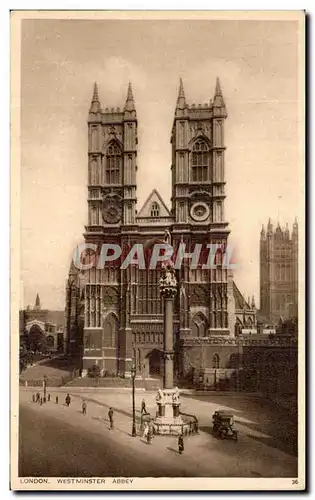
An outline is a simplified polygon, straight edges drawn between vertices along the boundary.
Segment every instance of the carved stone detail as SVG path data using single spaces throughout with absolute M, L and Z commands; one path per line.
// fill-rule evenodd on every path
M 177 293 L 177 280 L 175 275 L 175 271 L 171 263 L 169 261 L 162 269 L 162 275 L 160 279 L 160 293 L 163 297 L 168 298 L 175 298 L 175 297 Z
M 164 359 L 167 360 L 173 360 L 174 358 L 174 352 L 164 352 L 163 355 L 164 355 Z

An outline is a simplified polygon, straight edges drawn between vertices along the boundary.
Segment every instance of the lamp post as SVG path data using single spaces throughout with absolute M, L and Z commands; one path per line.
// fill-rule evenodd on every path
M 46 373 L 43 377 L 43 391 L 44 393 L 43 398 L 43 402 L 46 403 L 46 395 L 47 381 L 47 377 Z
M 135 384 L 136 368 L 134 364 L 131 369 L 132 387 L 132 415 L 133 419 L 132 424 L 132 437 L 136 437 L 137 436 L 136 429 L 135 407 Z

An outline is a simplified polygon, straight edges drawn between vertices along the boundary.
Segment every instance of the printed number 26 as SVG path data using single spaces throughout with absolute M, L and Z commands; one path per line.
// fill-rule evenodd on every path
M 296 479 L 294 480 L 292 480 L 292 486 L 294 484 L 298 484 L 298 480 Z

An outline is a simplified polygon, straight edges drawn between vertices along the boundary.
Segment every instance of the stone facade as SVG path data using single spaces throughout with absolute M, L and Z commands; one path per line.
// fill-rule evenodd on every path
M 280 316 L 283 320 L 298 316 L 298 222 L 294 221 L 292 233 L 290 234 L 289 228 L 282 229 L 279 224 L 275 230 L 270 218 L 266 230 L 263 226 L 260 237 L 260 315 L 268 322 L 272 324 L 278 323 Z
M 81 352 L 83 373 L 94 364 L 99 365 L 102 371 L 128 377 L 134 361 L 138 374 L 144 377 L 160 375 L 163 369 L 163 305 L 159 289 L 161 269 L 149 269 L 147 263 L 154 244 L 169 239 L 176 251 L 185 243 L 187 253 L 193 252 L 198 244 L 205 248 L 209 244 L 220 246 L 213 269 L 201 268 L 208 257 L 202 254 L 197 267 L 193 269 L 188 259 L 184 259 L 181 267 L 177 270 L 178 292 L 174 302 L 173 324 L 175 353 L 174 360 L 176 374 L 182 370 L 181 342 L 190 339 L 233 339 L 237 333 L 236 322 L 242 327 L 256 325 L 256 310 L 254 302 L 245 301 L 234 283 L 232 271 L 224 266 L 224 250 L 228 241 L 229 230 L 224 211 L 225 193 L 225 155 L 224 124 L 227 113 L 219 81 L 217 81 L 213 100 L 204 105 L 188 105 L 181 80 L 171 134 L 172 163 L 171 168 L 172 180 L 171 207 L 170 211 L 157 191 L 153 190 L 138 213 L 136 209 L 138 126 L 136 109 L 130 84 L 124 109 L 102 109 L 96 84 L 88 117 L 88 222 L 84 234 L 85 242 L 100 247 L 105 244 L 118 244 L 122 249 L 122 258 L 137 244 L 142 244 L 146 266 L 143 270 L 136 263 L 123 268 L 121 258 L 101 266 L 79 271 L 72 262 L 66 292 L 66 350 L 71 353 Z M 205 348 L 196 344 L 200 357 Z

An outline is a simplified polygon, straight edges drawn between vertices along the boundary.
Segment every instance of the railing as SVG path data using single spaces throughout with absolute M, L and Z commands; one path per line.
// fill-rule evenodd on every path
M 186 426 L 189 425 L 189 428 L 185 427 L 184 434 L 198 434 L 199 430 L 199 425 L 197 417 L 194 415 L 182 412 L 179 412 L 181 416 L 186 417 L 188 417 L 190 420 L 187 422 L 185 422 Z

